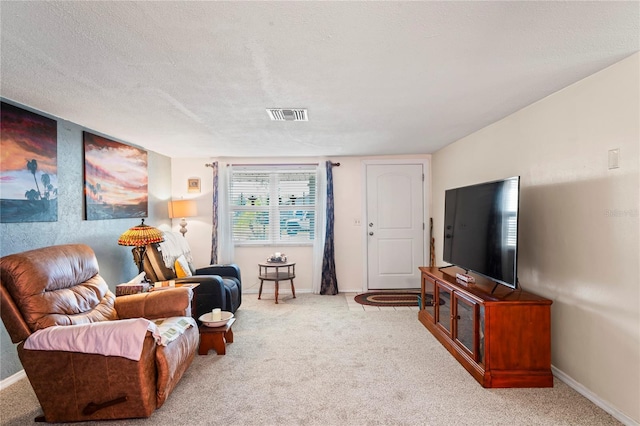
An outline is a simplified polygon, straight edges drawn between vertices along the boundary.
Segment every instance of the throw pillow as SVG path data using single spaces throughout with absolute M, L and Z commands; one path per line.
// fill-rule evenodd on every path
M 176 260 L 174 265 L 175 269 L 176 275 L 179 278 L 189 277 L 192 276 L 192 273 L 188 263 L 184 255 L 180 255 Z

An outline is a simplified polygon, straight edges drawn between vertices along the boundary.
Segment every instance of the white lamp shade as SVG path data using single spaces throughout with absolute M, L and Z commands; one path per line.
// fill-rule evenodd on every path
M 193 200 L 176 200 L 174 201 L 170 201 L 168 205 L 169 215 L 170 218 L 180 218 L 197 216 L 197 203 Z

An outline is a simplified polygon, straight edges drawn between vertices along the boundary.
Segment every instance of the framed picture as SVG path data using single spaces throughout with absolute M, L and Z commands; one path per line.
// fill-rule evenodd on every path
M 0 102 L 0 222 L 5 223 L 40 222 L 56 222 L 58 218 L 57 141 L 57 121 L 3 102 Z
M 200 193 L 201 191 L 201 183 L 200 178 L 189 178 L 188 181 L 188 192 L 191 193 Z
M 148 214 L 148 187 L 147 152 L 141 149 L 104 138 L 87 132 L 83 132 L 84 152 L 84 168 L 85 220 L 97 220 L 121 218 L 145 218 Z

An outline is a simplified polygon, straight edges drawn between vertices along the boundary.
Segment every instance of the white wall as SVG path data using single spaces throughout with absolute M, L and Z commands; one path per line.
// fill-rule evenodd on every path
M 354 225 L 354 219 L 360 219 L 362 215 L 362 161 L 374 159 L 430 159 L 429 155 L 413 156 L 343 157 L 333 157 L 329 159 L 342 165 L 333 168 L 335 212 L 335 240 L 336 268 L 339 290 L 343 292 L 360 292 L 363 288 L 363 267 L 365 258 L 362 233 L 366 230 L 361 226 Z M 172 193 L 174 199 L 193 198 L 197 199 L 199 216 L 188 220 L 188 231 L 186 235 L 193 252 L 195 266 L 199 267 L 209 264 L 211 247 L 212 181 L 212 170 L 204 165 L 214 160 L 205 158 L 172 159 Z M 235 249 L 235 261 L 241 267 L 243 278 L 243 292 L 256 293 L 259 286 L 257 262 L 264 261 L 270 254 L 277 251 L 287 253 L 288 259 L 296 262 L 296 279 L 294 280 L 296 291 L 310 292 L 312 288 L 312 246 L 284 247 L 263 246 L 265 247 L 240 247 Z M 315 158 L 227 158 L 218 160 L 220 164 L 229 163 L 257 164 L 262 163 L 306 163 L 326 160 Z M 198 194 L 187 194 L 187 178 L 198 177 L 202 183 L 202 192 Z M 263 296 L 273 297 L 273 283 L 264 283 Z M 282 294 L 286 295 L 290 287 L 285 284 L 280 286 Z M 173 219 L 173 230 L 179 230 L 179 220 Z
M 438 261 L 442 261 L 442 240 L 444 191 L 449 188 L 516 175 L 521 175 L 519 279 L 523 288 L 552 300 L 552 364 L 623 417 L 640 423 L 640 328 L 639 231 L 640 53 L 635 55 L 556 93 L 435 153 L 432 162 L 434 226 Z M 620 168 L 608 170 L 608 149 L 620 148 Z

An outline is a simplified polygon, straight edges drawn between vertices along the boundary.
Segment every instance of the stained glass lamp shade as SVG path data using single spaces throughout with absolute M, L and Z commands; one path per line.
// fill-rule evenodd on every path
M 138 262 L 139 273 L 143 273 L 143 261 L 147 243 L 148 244 L 157 243 L 164 241 L 164 236 L 163 232 L 153 227 L 144 224 L 144 220 L 143 218 L 141 224 L 133 227 L 123 233 L 118 240 L 118 244 L 124 246 L 134 246 L 138 254 Z

